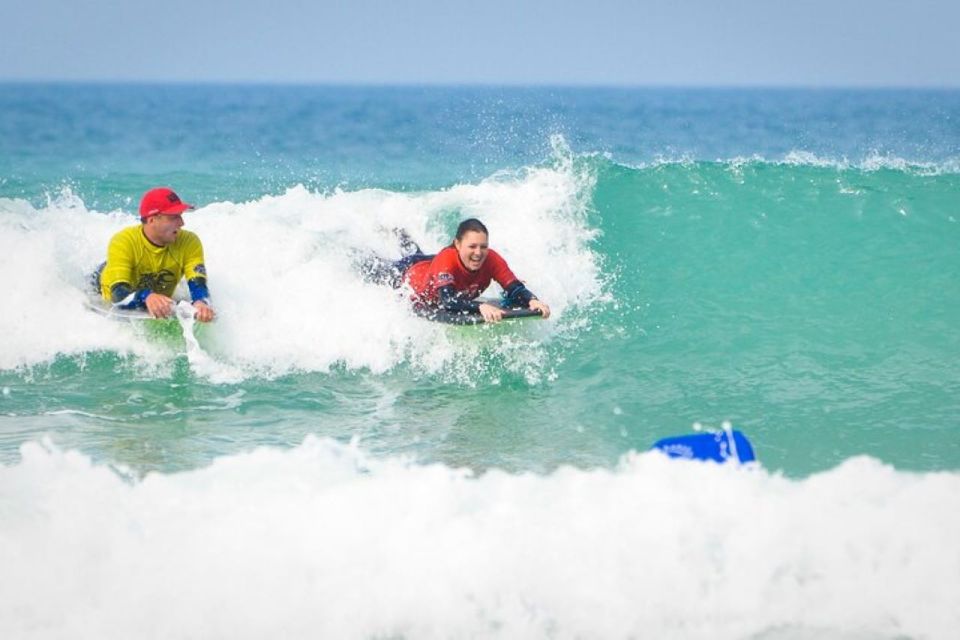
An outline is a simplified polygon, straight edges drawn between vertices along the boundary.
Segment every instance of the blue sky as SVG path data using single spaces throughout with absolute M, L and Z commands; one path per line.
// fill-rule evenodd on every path
M 218 81 L 377 84 L 510 84 L 734 86 L 960 86 L 960 3 L 956 0 L 715 0 L 662 1 L 584 0 L 574 2 L 531 0 L 411 0 L 407 1 L 247 0 L 6 0 L 0 7 L 0 80 Z

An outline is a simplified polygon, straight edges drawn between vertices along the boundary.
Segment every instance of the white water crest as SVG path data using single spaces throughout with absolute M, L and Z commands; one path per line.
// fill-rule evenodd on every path
M 101 638 L 440 637 L 871 638 L 953 638 L 960 621 L 960 511 L 954 507 L 960 486 L 957 472 L 906 474 L 864 456 L 800 481 L 764 471 L 667 459 L 658 453 L 628 454 L 614 470 L 562 468 L 548 475 L 516 475 L 494 470 L 479 476 L 442 465 L 422 466 L 397 458 L 371 460 L 358 447 L 311 438 L 290 450 L 262 449 L 218 459 L 204 469 L 135 479 L 76 453 L 35 442 L 22 445 L 20 462 L 0 468 L 0 637 L 8 638 L 96 637 Z
M 587 224 L 587 208 L 594 178 L 574 169 L 567 151 L 559 150 L 555 165 L 499 174 L 484 181 L 431 192 L 403 193 L 374 189 L 317 193 L 298 186 L 278 195 L 243 203 L 217 202 L 185 214 L 186 226 L 202 238 L 217 321 L 198 335 L 202 349 L 220 368 L 207 376 L 215 380 L 327 370 L 335 366 L 383 373 L 402 363 L 415 370 L 471 380 L 478 360 L 498 360 L 508 370 L 536 382 L 546 374 L 543 345 L 565 330 L 564 316 L 604 298 L 600 259 L 589 247 L 597 232 Z M 0 275 L 12 284 L 6 298 L 12 312 L 0 316 L 0 370 L 33 365 L 54 359 L 103 349 L 159 362 L 178 355 L 145 340 L 133 327 L 92 315 L 84 309 L 88 274 L 102 260 L 111 234 L 138 220 L 125 212 L 93 212 L 68 191 L 39 209 L 19 200 L 0 200 Z M 414 316 L 401 292 L 364 282 L 356 270 L 357 257 L 372 254 L 395 259 L 402 256 L 393 228 L 405 228 L 426 252 L 436 252 L 449 243 L 459 220 L 479 216 L 491 231 L 491 245 L 505 256 L 516 274 L 554 310 L 553 319 L 468 331 L 433 324 Z M 523 349 L 514 348 L 511 335 L 522 336 Z
M 608 155 L 607 159 L 618 165 L 631 169 L 639 170 L 676 165 L 680 166 L 691 167 L 699 163 L 709 162 L 728 166 L 735 171 L 746 166 L 763 164 L 832 169 L 845 172 L 850 171 L 874 172 L 888 170 L 923 176 L 951 175 L 960 173 L 960 158 L 951 158 L 937 162 L 912 160 L 893 155 L 873 152 L 854 159 L 843 156 L 836 156 L 821 154 L 802 149 L 794 149 L 780 156 L 755 153 L 751 155 L 715 158 L 711 161 L 700 159 L 690 154 L 662 155 L 648 162 L 629 162 L 615 159 Z

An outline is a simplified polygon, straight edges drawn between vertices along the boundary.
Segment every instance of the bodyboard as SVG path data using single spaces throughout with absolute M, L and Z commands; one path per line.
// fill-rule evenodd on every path
M 486 323 L 483 317 L 477 312 L 457 312 L 415 305 L 414 310 L 417 315 L 431 321 L 456 325 L 473 325 Z M 489 299 L 481 299 L 477 302 L 485 303 L 500 307 L 504 311 L 503 320 L 512 320 L 535 317 L 541 317 L 541 312 L 537 310 L 532 310 L 526 307 L 503 307 L 499 300 Z
M 141 321 L 168 322 L 177 322 L 175 313 L 168 318 L 155 318 L 148 313 L 145 309 L 124 309 L 111 304 L 103 299 L 99 294 L 91 293 L 84 302 L 84 306 L 89 310 L 99 315 L 113 319 L 137 322 Z M 180 301 L 175 298 L 175 303 Z
M 652 448 L 660 451 L 672 458 L 677 458 L 697 460 L 708 460 L 721 463 L 730 462 L 737 464 L 754 463 L 756 459 L 752 444 L 740 430 L 725 429 L 721 431 L 697 433 L 665 438 L 656 442 Z

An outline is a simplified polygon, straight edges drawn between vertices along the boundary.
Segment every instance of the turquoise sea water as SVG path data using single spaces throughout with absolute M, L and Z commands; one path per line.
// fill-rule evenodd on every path
M 0 272 L 7 283 L 0 327 L 0 536 L 0 560 L 14 579 L 0 579 L 0 627 L 22 638 L 95 631 L 107 636 L 253 637 L 282 629 L 293 635 L 437 637 L 950 637 L 960 621 L 960 502 L 960 91 L 663 90 L 214 86 L 0 85 Z M 111 233 L 131 223 L 142 191 L 163 183 L 199 207 L 185 221 L 203 240 L 219 321 L 195 330 L 200 349 L 189 349 L 176 323 L 124 324 L 84 309 L 84 274 L 98 263 Z M 362 282 L 351 267 L 357 251 L 399 256 L 390 228 L 405 227 L 425 249 L 439 249 L 468 215 L 486 221 L 493 245 L 554 312 L 553 318 L 474 328 L 441 327 L 412 316 L 402 297 Z M 750 435 L 763 468 L 750 471 L 672 462 L 644 453 L 656 439 L 728 422 Z M 174 615 L 170 581 L 192 581 L 200 604 L 229 602 L 235 614 Z

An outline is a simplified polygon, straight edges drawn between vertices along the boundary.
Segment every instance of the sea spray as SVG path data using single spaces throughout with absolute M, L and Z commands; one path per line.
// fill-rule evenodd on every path
M 215 384 L 236 383 L 243 379 L 242 373 L 234 368 L 217 363 L 201 346 L 194 332 L 195 322 L 195 308 L 187 301 L 178 301 L 174 308 L 175 316 L 181 328 L 185 346 L 186 356 L 191 367 L 197 376 L 206 379 Z

